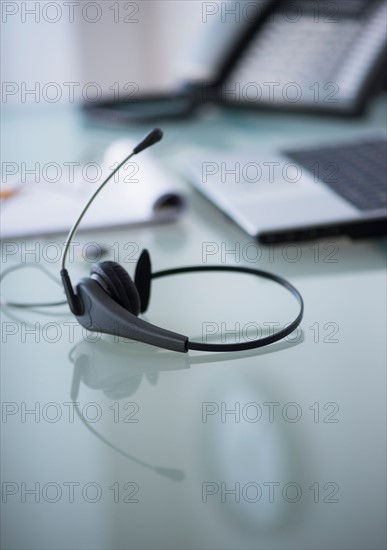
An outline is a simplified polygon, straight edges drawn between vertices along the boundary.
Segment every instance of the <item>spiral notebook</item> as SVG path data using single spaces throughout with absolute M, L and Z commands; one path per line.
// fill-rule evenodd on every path
M 63 176 L 58 182 L 47 181 L 39 183 L 32 181 L 19 182 L 15 181 L 2 183 L 1 196 L 1 239 L 5 239 L 52 235 L 68 231 L 95 190 L 133 148 L 136 144 L 127 140 L 118 140 L 108 148 L 100 165 L 90 166 L 89 175 L 85 178 L 85 173 L 75 171 L 72 180 Z M 163 170 L 150 152 L 145 152 L 139 158 L 133 157 L 109 182 L 90 208 L 80 226 L 80 230 L 159 223 L 176 220 L 185 209 L 186 203 L 183 193 L 171 175 Z

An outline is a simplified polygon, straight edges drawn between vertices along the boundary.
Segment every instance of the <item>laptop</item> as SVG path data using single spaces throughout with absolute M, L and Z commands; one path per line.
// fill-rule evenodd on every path
M 240 152 L 203 151 L 191 154 L 184 173 L 192 185 L 224 212 L 252 237 L 265 244 L 270 244 L 306 240 L 330 236 L 347 235 L 353 238 L 375 237 L 387 234 L 387 141 L 380 137 L 362 139 L 355 142 L 343 143 L 320 147 L 288 148 L 278 151 L 269 150 L 246 153 Z

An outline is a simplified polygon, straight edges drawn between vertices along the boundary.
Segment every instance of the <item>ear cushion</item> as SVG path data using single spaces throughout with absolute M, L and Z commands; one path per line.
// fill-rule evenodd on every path
M 138 315 L 141 309 L 141 303 L 139 294 L 134 283 L 124 268 L 117 263 L 112 261 L 104 261 L 92 266 L 91 271 L 91 277 L 97 280 L 105 289 L 117 303 L 133 314 Z
M 150 257 L 148 252 L 145 248 L 141 254 L 136 267 L 134 281 L 137 289 L 139 293 L 141 305 L 141 313 L 145 312 L 148 307 L 150 297 L 151 281 L 151 266 Z

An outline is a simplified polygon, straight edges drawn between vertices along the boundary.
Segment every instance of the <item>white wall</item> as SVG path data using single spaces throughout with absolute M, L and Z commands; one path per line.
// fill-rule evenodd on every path
M 91 96 L 97 92 L 98 87 L 87 84 L 94 81 L 107 94 L 114 94 L 111 88 L 122 91 L 126 83 L 134 82 L 138 88 L 138 93 L 153 89 L 161 90 L 173 87 L 187 71 L 193 52 L 197 51 L 209 29 L 208 21 L 203 23 L 203 3 L 199 0 L 138 0 L 134 2 L 103 0 L 91 2 L 85 0 L 73 1 L 10 1 L 2 0 L 1 45 L 2 79 L 2 106 L 36 102 L 36 96 L 27 92 L 35 88 L 35 93 L 53 100 L 60 86 L 61 102 L 71 100 L 71 90 L 75 90 L 76 98 L 82 98 L 82 90 Z

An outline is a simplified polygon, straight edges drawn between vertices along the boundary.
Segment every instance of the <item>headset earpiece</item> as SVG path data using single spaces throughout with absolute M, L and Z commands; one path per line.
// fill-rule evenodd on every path
M 134 283 L 124 268 L 117 263 L 112 261 L 105 261 L 93 265 L 90 272 L 91 278 L 97 281 L 100 285 L 112 298 L 116 302 L 125 309 L 137 316 L 140 312 L 141 308 L 141 302 L 139 293 Z
M 146 248 L 141 254 L 136 267 L 135 274 L 134 282 L 137 289 L 140 297 L 141 309 L 141 313 L 145 312 L 148 307 L 150 297 L 151 279 L 152 278 L 151 271 L 151 265 L 150 256 Z

